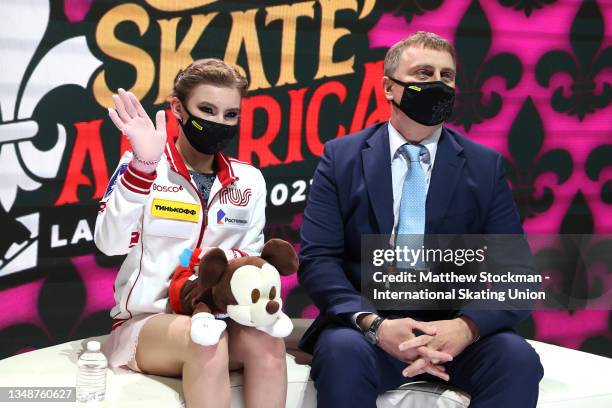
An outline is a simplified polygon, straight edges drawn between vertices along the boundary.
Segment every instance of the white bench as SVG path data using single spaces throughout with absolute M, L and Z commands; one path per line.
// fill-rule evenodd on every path
M 539 408 L 612 408 L 612 359 L 534 341 L 529 341 L 540 356 L 545 372 L 544 378 L 540 384 Z M 0 386 L 74 386 L 76 378 L 76 360 L 88 339 L 70 342 L 14 356 L 0 361 Z M 145 408 L 160 407 L 180 407 L 182 403 L 181 379 L 144 375 L 136 373 L 116 374 L 108 370 L 106 401 L 100 406 Z M 379 397 L 378 407 L 423 407 L 454 408 L 467 407 L 470 398 L 464 393 L 437 383 L 420 382 L 406 385 L 399 389 L 390 391 Z M 294 356 L 287 354 L 288 376 L 288 390 L 287 407 L 301 407 L 308 408 L 316 406 L 316 391 L 309 377 L 310 366 L 296 364 Z M 232 395 L 232 407 L 243 407 L 242 394 L 242 375 L 234 371 L 231 375 Z M 295 343 L 310 321 L 294 320 L 297 331 L 287 340 L 288 351 L 295 354 Z M 24 407 L 23 403 L 15 403 L 15 407 Z M 94 339 L 103 341 L 105 335 Z M 37 404 L 27 403 L 28 408 Z

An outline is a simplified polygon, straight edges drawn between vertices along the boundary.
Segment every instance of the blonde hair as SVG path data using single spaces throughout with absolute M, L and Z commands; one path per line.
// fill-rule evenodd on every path
M 190 92 L 199 84 L 207 84 L 224 87 L 228 87 L 237 89 L 242 97 L 245 97 L 248 87 L 248 82 L 245 76 L 240 73 L 236 68 L 219 59 L 214 58 L 198 59 L 179 72 L 175 79 L 173 89 L 173 95 L 183 102 L 185 102 Z
M 413 46 L 448 52 L 452 57 L 454 62 L 456 58 L 456 53 L 452 44 L 447 40 L 434 33 L 422 31 L 418 31 L 393 45 L 387 52 L 384 61 L 384 75 L 391 76 L 394 74 L 400 59 L 401 55 L 405 48 L 411 47 Z

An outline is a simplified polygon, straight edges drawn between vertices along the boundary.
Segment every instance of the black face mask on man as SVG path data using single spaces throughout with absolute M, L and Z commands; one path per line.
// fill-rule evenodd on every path
M 184 109 L 188 116 L 185 123 L 179 122 L 184 134 L 191 145 L 194 149 L 201 153 L 211 155 L 223 150 L 231 139 L 237 134 L 238 129 L 238 125 L 230 125 L 218 123 L 197 117 L 191 114 L 183 105 Z
M 404 90 L 399 104 L 392 100 L 391 102 L 405 114 L 416 122 L 426 126 L 433 126 L 441 123 L 451 117 L 455 94 L 454 89 L 440 81 L 424 82 L 402 82 L 392 77 L 388 77 L 393 81 L 403 86 Z

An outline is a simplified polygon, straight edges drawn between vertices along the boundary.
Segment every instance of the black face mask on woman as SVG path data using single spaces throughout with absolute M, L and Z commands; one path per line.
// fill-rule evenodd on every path
M 403 86 L 404 90 L 399 104 L 392 100 L 391 102 L 405 114 L 416 122 L 426 126 L 433 126 L 441 123 L 451 117 L 455 94 L 454 89 L 440 81 L 426 82 L 403 82 L 391 77 L 388 77 L 393 81 Z
M 238 129 L 238 125 L 231 125 L 223 124 L 193 116 L 186 108 L 184 108 L 188 116 L 185 123 L 179 122 L 184 134 L 191 145 L 194 149 L 201 153 L 211 155 L 223 150 L 231 139 L 237 134 Z

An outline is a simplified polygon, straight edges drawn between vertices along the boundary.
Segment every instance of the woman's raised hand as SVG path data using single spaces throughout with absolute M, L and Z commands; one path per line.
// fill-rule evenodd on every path
M 115 104 L 115 109 L 109 107 L 109 116 L 117 128 L 128 137 L 131 144 L 135 160 L 132 160 L 132 165 L 138 169 L 148 173 L 153 172 L 160 159 L 165 147 L 167 137 L 166 132 L 165 111 L 158 111 L 156 115 L 156 125 L 154 125 L 143 108 L 140 102 L 132 92 L 127 92 L 123 89 L 119 87 L 118 94 L 111 96 Z

